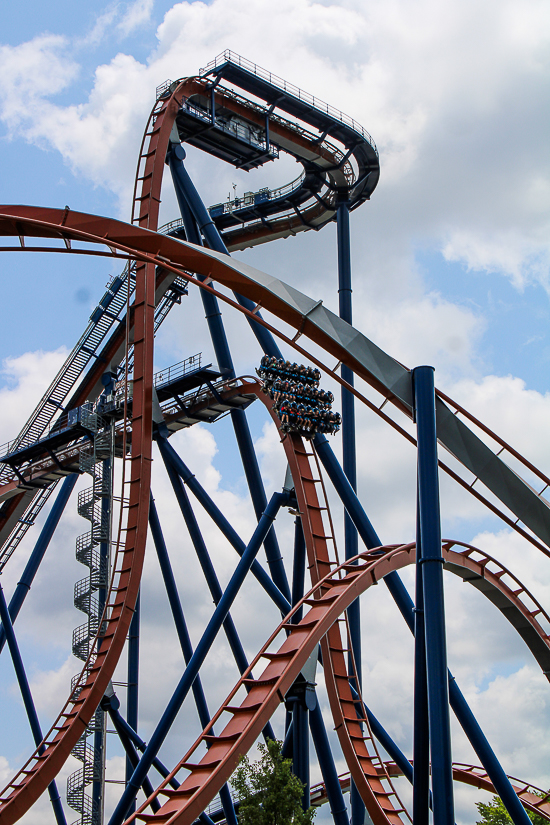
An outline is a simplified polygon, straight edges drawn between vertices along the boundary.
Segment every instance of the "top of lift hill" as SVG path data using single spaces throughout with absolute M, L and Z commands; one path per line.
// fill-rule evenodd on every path
M 201 78 L 213 77 L 218 81 L 223 79 L 265 102 L 271 107 L 276 107 L 290 115 L 317 127 L 325 135 L 330 135 L 347 143 L 358 135 L 370 144 L 378 155 L 376 146 L 370 134 L 355 120 L 322 100 L 302 90 L 293 84 L 262 68 L 231 50 L 225 50 L 198 73 Z M 168 80 L 157 88 L 157 98 L 161 97 L 172 85 L 172 81 Z

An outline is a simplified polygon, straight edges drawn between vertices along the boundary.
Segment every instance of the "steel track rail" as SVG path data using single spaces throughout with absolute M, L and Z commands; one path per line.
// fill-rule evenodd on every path
M 165 266 L 172 266 L 168 263 L 169 257 L 160 254 L 163 251 L 168 251 L 163 248 L 167 243 L 170 252 L 177 251 L 180 255 L 182 248 L 187 254 L 191 249 L 195 256 L 199 250 L 186 244 L 179 244 L 168 238 L 162 238 L 154 233 L 144 232 L 144 230 L 126 225 L 120 225 L 107 219 L 96 219 L 89 216 L 70 216 L 79 218 L 79 227 L 48 223 L 35 218 L 27 218 L 23 219 L 19 216 L 15 216 L 9 217 L 4 215 L 3 219 L 0 215 L 0 231 L 4 234 L 12 234 L 15 230 L 20 237 L 22 230 L 22 225 L 23 221 L 25 225 L 23 232 L 28 235 L 37 234 L 40 236 L 70 238 L 77 240 L 85 240 L 111 244 L 126 251 L 132 248 L 127 245 L 132 243 L 134 248 L 139 247 L 136 251 L 136 257 L 141 258 L 145 261 L 149 262 L 151 258 L 157 261 L 163 261 Z M 375 799 L 380 810 L 380 816 L 387 818 L 389 816 L 396 816 L 395 822 L 397 822 L 398 816 L 398 812 L 391 808 L 386 804 L 392 792 L 382 791 L 378 788 L 374 792 L 364 780 L 365 775 L 362 767 L 370 757 L 368 754 L 360 753 L 356 759 L 359 768 L 356 768 L 357 778 L 359 785 L 362 789 L 365 796 Z M 204 272 L 204 268 L 205 258 L 208 266 L 214 265 L 218 271 L 215 273 L 221 282 L 224 282 L 224 275 L 231 285 L 235 269 L 232 261 L 230 266 L 226 257 L 218 261 L 218 257 L 207 251 L 201 250 L 199 256 L 193 262 L 192 268 L 196 270 L 199 259 L 203 268 L 203 274 L 208 276 L 212 274 L 211 268 Z M 330 567 L 330 560 L 326 559 L 320 551 L 318 546 L 319 541 L 325 542 L 326 538 L 321 524 L 317 525 L 312 523 L 309 531 L 311 538 L 311 548 L 313 548 L 313 559 L 318 558 L 320 562 L 317 562 L 319 571 L 324 567 Z M 302 313 L 300 325 L 293 317 L 295 326 L 306 335 L 306 331 L 304 328 L 309 320 L 307 314 Z M 242 281 L 246 285 L 250 283 L 250 268 L 244 266 L 245 276 Z M 124 235 L 113 233 L 113 224 L 124 229 Z M 307 474 L 303 466 L 299 474 L 300 478 L 306 478 Z M 35 210 L 41 213 L 46 213 L 51 217 L 51 210 Z M 32 777 L 40 772 L 33 768 L 29 775 Z M 295 297 L 301 294 L 287 287 Z M 308 482 L 303 482 L 304 487 L 314 482 L 311 478 Z M 92 221 L 94 232 L 85 231 L 91 229 L 89 221 Z M 292 318 L 292 314 L 288 312 L 288 307 L 285 316 Z M 256 289 L 253 296 L 258 300 L 258 293 Z M 228 279 L 225 270 L 229 270 L 231 274 Z M 277 301 L 273 304 L 281 311 L 280 307 L 277 307 Z M 330 646 L 326 654 L 330 655 Z M 47 783 L 49 776 L 44 783 L 44 788 Z M 103 229 L 103 232 L 99 233 L 98 229 Z M 208 284 L 202 288 L 210 288 Z M 136 244 L 136 238 L 141 242 Z M 346 676 L 346 681 L 349 689 L 349 684 Z M 186 266 L 190 265 L 186 259 Z M 256 286 L 258 285 L 258 280 L 255 280 Z M 154 299 L 150 306 L 154 306 Z M 361 776 L 363 776 L 363 781 L 361 784 Z M 292 437 L 287 440 L 292 442 Z M 296 450 L 291 451 L 296 455 Z M 307 455 L 302 456 L 307 460 Z M 64 730 L 68 725 L 63 725 Z M 11 221 L 12 225 L 7 229 Z M 298 456 L 295 462 L 299 462 Z M 378 804 L 381 798 L 382 804 Z M 336 675 L 339 671 L 335 669 Z M 32 232 L 29 231 L 32 225 Z M 16 789 L 13 793 L 18 793 Z M 140 274 L 140 282 L 142 277 Z
M 330 179 L 330 184 L 324 194 L 311 205 L 306 205 L 301 214 L 289 213 L 285 201 L 281 198 L 281 214 L 244 225 L 241 229 L 228 229 L 222 234 L 229 251 L 239 250 L 310 229 L 319 229 L 326 223 L 334 219 L 336 212 L 336 189 L 353 189 L 356 177 L 349 163 L 339 149 L 325 140 L 321 142 L 313 135 L 307 135 L 284 118 L 278 117 L 270 121 L 270 133 L 274 142 L 297 159 L 315 169 L 321 180 Z M 201 77 L 182 78 L 172 85 L 172 93 L 156 101 L 150 114 L 141 143 L 134 188 L 132 222 L 146 228 L 157 229 L 162 179 L 170 137 L 182 100 L 194 94 L 210 95 L 208 82 Z M 231 96 L 226 88 L 220 87 L 213 92 L 217 106 L 222 105 L 260 128 L 265 128 L 265 118 L 253 104 L 247 105 L 243 99 Z M 374 178 L 378 179 L 378 170 Z
M 144 549 L 143 522 L 150 480 L 150 438 L 152 369 L 154 295 L 154 262 L 142 260 L 137 269 L 139 284 L 144 287 L 136 297 L 134 308 L 136 369 L 134 391 L 133 442 L 127 535 L 116 582 L 109 601 L 111 612 L 106 637 L 89 677 L 77 700 L 70 699 L 46 740 L 46 751 L 40 757 L 36 754 L 10 785 L 11 793 L 0 805 L 1 822 L 15 821 L 10 815 L 19 816 L 21 798 L 25 796 L 24 811 L 32 804 L 58 770 L 93 713 L 121 652 L 138 588 Z M 341 636 L 337 624 L 332 624 L 322 642 L 325 661 L 334 685 L 331 704 L 338 699 L 342 724 L 338 728 L 346 731 L 347 737 L 342 746 L 375 825 L 400 823 L 399 810 L 392 805 L 393 788 L 388 791 L 389 772 L 377 764 L 368 749 L 355 712 L 345 665 Z M 177 110 L 176 92 L 189 91 L 196 79 L 185 79 L 168 100 L 156 101 L 141 147 L 133 203 L 139 206 L 139 213 L 134 206 L 133 219 L 142 228 L 156 229 L 164 160 Z M 327 576 L 327 588 L 335 562 L 329 558 L 326 533 L 315 487 L 319 479 L 314 480 L 302 440 L 294 435 L 283 439 L 295 481 L 300 509 L 308 527 L 304 530 L 313 583 Z M 548 659 L 548 639 L 540 649 L 540 625 L 535 617 L 543 611 L 538 605 L 529 612 L 517 596 L 522 590 L 515 592 L 517 627 L 533 651 Z M 504 590 L 483 574 L 488 563 L 473 562 L 471 555 L 476 549 L 468 548 L 461 556 L 462 562 L 448 562 L 459 569 L 467 571 L 472 581 L 490 582 L 489 593 L 502 595 Z M 265 240 L 282 236 L 274 221 Z M 343 580 L 351 578 L 350 589 L 355 589 L 356 570 L 347 572 Z M 295 219 L 305 228 L 311 227 L 299 216 L 289 223 L 289 235 Z M 303 333 L 311 311 L 303 315 L 299 333 Z M 281 658 L 273 658 L 266 672 L 285 659 L 286 655 Z M 332 586 L 330 601 L 337 600 L 337 585 Z M 492 576 L 498 584 L 507 571 Z M 346 716 L 343 706 L 353 710 L 353 717 Z M 140 814 L 139 818 L 148 822 L 152 817 Z M 285 128 L 275 122 L 272 131 Z M 156 816 L 153 821 L 170 821 Z M 141 195 L 136 195 L 141 182 Z M 327 601 L 327 592 L 320 599 Z M 500 608 L 498 598 L 492 598 Z
M 16 822 L 36 801 L 57 774 L 89 723 L 111 679 L 125 643 L 139 590 L 147 534 L 152 454 L 152 390 L 154 323 L 154 266 L 148 265 L 139 268 L 136 276 L 134 355 L 134 381 L 132 415 L 132 445 L 129 481 L 123 481 L 121 500 L 127 499 L 126 512 L 125 541 L 119 531 L 116 549 L 114 570 L 103 618 L 99 623 L 99 629 L 106 620 L 107 626 L 97 653 L 84 664 L 77 692 L 71 694 L 43 742 L 44 751 L 37 749 L 3 791 L 0 800 L 0 821 L 5 825 Z M 130 486 L 127 495 L 123 485 Z
M 550 822 L 550 795 L 546 791 L 512 776 L 507 776 L 527 811 L 538 814 L 546 820 Z M 454 762 L 452 768 L 454 780 L 489 792 L 495 791 L 485 771 L 482 767 L 465 763 Z M 311 787 L 311 804 L 317 807 L 324 804 L 328 801 L 325 785 L 321 782 Z M 386 761 L 384 765 L 387 772 L 390 776 L 403 776 L 402 770 L 393 761 Z M 343 792 L 349 791 L 350 783 L 350 774 L 341 774 L 339 778 L 341 788 Z
M 313 450 L 307 446 L 298 434 L 284 434 L 282 440 L 293 481 L 301 518 L 312 585 L 317 584 L 339 566 L 338 558 L 329 554 L 329 546 L 335 547 L 335 538 L 332 531 L 332 522 L 329 516 L 328 501 L 324 498 L 324 505 L 320 505 L 317 489 L 324 491 L 320 468 Z M 379 772 L 384 770 L 370 732 L 366 735 L 361 731 L 360 760 L 355 751 L 346 753 L 348 764 L 373 822 L 394 825 L 404 825 L 399 815 L 404 809 L 394 788 L 389 775 L 379 777 Z M 338 626 L 329 629 L 328 649 L 324 649 L 328 640 L 322 641 L 323 661 L 332 672 L 328 682 L 335 674 L 344 675 L 351 702 L 351 691 L 345 658 L 345 649 L 348 645 L 343 643 Z M 259 392 L 260 397 L 268 409 L 276 425 L 281 424 L 267 395 Z M 366 775 L 377 778 L 370 782 L 365 780 Z M 397 808 L 393 805 L 396 799 L 398 803 Z M 328 516 L 323 519 L 323 511 Z
M 343 645 L 337 621 L 355 599 L 387 575 L 415 563 L 415 544 L 373 549 L 342 564 L 319 581 L 274 631 L 201 735 L 173 770 L 170 775 L 127 822 L 140 821 L 157 825 L 190 825 L 232 774 L 241 754 L 247 752 L 318 644 L 322 643 L 325 679 L 337 732 L 352 776 L 362 795 L 375 825 L 401 822 L 398 811 L 388 805 L 389 795 L 384 781 L 392 772 L 387 765 L 378 770 L 366 752 L 365 739 L 349 685 L 349 677 L 341 654 Z M 544 610 L 539 606 L 533 611 L 528 610 L 520 596 L 527 593 L 525 588 L 515 591 L 503 581 L 506 575 L 519 582 L 495 560 L 473 547 L 459 542 L 444 541 L 443 552 L 446 568 L 476 585 L 476 578 L 483 580 L 482 592 L 495 603 L 516 629 L 518 616 L 526 620 L 544 645 L 547 655 L 550 651 L 549 638 L 535 617 Z M 495 789 L 483 769 L 455 764 L 455 778 L 494 793 Z M 550 805 L 547 797 L 540 799 L 529 785 L 522 785 L 516 781 L 515 785 L 527 809 L 540 811 L 546 818 L 550 817 Z M 210 729 L 224 714 L 230 717 L 222 731 L 216 737 L 209 734 Z M 162 796 L 168 799 L 155 814 L 144 813 L 152 800 Z M 263 659 L 269 662 L 259 677 L 249 682 L 251 671 Z M 189 771 L 177 790 L 169 787 L 169 780 L 183 771 Z M 245 686 L 251 685 L 250 692 L 239 705 L 236 694 Z M 291 618 L 301 608 L 307 611 L 298 624 L 293 624 Z M 535 652 L 539 664 L 544 668 L 544 658 Z M 199 758 L 206 742 L 209 746 L 208 753 Z
M 275 278 L 219 253 L 117 221 L 74 212 L 67 215 L 60 210 L 32 207 L 0 207 L 0 235 L 23 237 L 45 237 L 105 244 L 141 259 L 152 261 L 183 278 L 215 293 L 218 298 L 253 318 L 301 352 L 307 352 L 296 343 L 301 334 L 310 339 L 347 366 L 408 417 L 412 417 L 412 377 L 410 371 L 383 351 L 361 333 L 314 300 Z M 437 397 L 436 405 L 438 441 L 516 517 L 516 523 L 476 490 L 470 489 L 473 494 L 546 554 L 550 556 L 550 507 L 547 501 L 513 470 Z M 213 280 L 254 301 L 297 330 L 292 341 L 263 319 L 239 306 L 227 296 L 210 286 Z M 462 486 L 471 487 L 450 468 L 445 468 Z M 192 277 L 190 271 L 206 277 L 204 284 Z M 523 466 L 530 470 L 531 464 L 523 459 Z M 327 370 L 339 381 L 333 370 Z M 520 521 L 527 527 L 527 531 L 519 525 Z M 350 388 L 363 401 L 361 394 Z M 540 542 L 527 532 L 532 531 Z M 310 355 L 315 364 L 320 361 Z M 7 247 L 11 250 L 22 247 Z

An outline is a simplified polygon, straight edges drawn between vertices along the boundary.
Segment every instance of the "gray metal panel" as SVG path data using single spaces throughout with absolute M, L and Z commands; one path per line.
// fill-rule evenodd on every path
M 354 371 L 364 375 L 375 385 L 381 385 L 408 410 L 412 413 L 412 373 L 376 345 L 360 332 L 315 300 L 305 295 L 291 286 L 254 268 L 233 259 L 229 261 L 225 258 L 224 263 L 238 272 L 254 284 L 258 284 L 309 322 L 304 325 L 303 334 L 315 341 L 315 334 L 307 329 L 310 323 L 338 346 L 334 353 L 339 355 L 342 347 L 351 358 L 341 357 Z M 550 548 L 550 506 L 447 407 L 441 400 L 437 398 L 436 411 L 438 441 L 483 482 L 489 490 Z M 274 304 L 268 308 L 297 328 L 296 321 Z M 207 254 L 222 260 L 223 256 L 204 249 Z M 245 295 L 247 290 L 241 287 Z
M 68 217 L 59 210 L 20 206 L 5 206 L 1 225 L 1 235 L 19 235 L 27 214 L 30 219 L 27 234 L 31 236 L 57 237 L 61 218 L 68 238 L 73 229 L 77 232 L 85 232 L 154 254 L 162 255 L 163 260 L 172 260 L 192 271 L 211 276 L 215 280 L 257 302 L 341 360 L 376 388 L 392 396 L 392 400 L 410 415 L 412 406 L 412 377 L 410 372 L 358 331 L 316 301 L 277 279 L 225 255 L 118 221 L 74 212 Z M 440 400 L 437 405 L 438 439 L 461 463 L 469 469 L 528 527 L 550 548 L 550 506 L 497 456 L 462 422 L 457 419 Z M 35 225 L 36 219 L 52 226 Z
M 499 499 L 504 504 L 546 544 L 550 547 L 550 508 L 546 502 L 483 442 L 438 398 L 436 408 L 437 434 L 440 441 L 462 464 L 474 473 Z

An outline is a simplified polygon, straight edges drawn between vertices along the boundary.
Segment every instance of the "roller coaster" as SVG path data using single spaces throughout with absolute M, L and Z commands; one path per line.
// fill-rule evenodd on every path
M 57 779 L 71 754 L 82 766 L 67 779 L 67 803 L 81 825 L 237 823 L 238 803 L 227 784 L 239 760 L 261 736 L 273 737 L 275 723 L 283 732 L 283 749 L 304 785 L 304 805 L 326 803 L 337 825 L 428 823 L 454 825 L 453 782 L 462 782 L 500 795 L 515 825 L 530 823 L 528 811 L 550 820 L 550 796 L 526 781 L 507 776 L 447 665 L 442 573 L 452 573 L 482 592 L 519 633 L 543 672 L 550 679 L 550 617 L 514 574 L 480 549 L 441 537 L 438 474 L 444 472 L 544 555 L 550 555 L 549 478 L 470 413 L 435 388 L 432 367 L 405 368 L 352 325 L 349 213 L 370 198 L 379 180 L 379 155 L 370 134 L 348 116 L 228 50 L 194 76 L 160 85 L 140 146 L 130 223 L 64 209 L 9 205 L 0 207 L 2 251 L 105 256 L 121 264 L 67 360 L 17 437 L 0 448 L 0 571 L 26 546 L 43 507 L 47 514 L 14 592 L 7 597 L 0 587 L 0 649 L 9 649 L 36 747 L 0 794 L 0 823 L 16 823 L 49 792 L 53 821 L 67 823 Z M 74 605 L 86 618 L 73 632 L 72 649 L 81 667 L 59 702 L 59 714 L 45 734 L 40 726 L 14 626 L 80 475 L 90 478 L 91 486 L 78 492 L 77 509 L 89 528 L 76 539 L 76 557 L 87 573 L 74 587 Z M 406 756 L 371 710 L 362 690 L 361 598 L 373 585 L 383 582 L 414 638 L 413 752 Z M 383 546 L 356 492 L 355 404 L 363 405 L 417 448 L 417 534 L 409 544 Z M 240 374 L 233 361 L 220 308 L 245 319 L 258 343 L 258 354 L 313 366 L 341 387 L 342 464 L 322 432 L 308 437 L 284 428 L 258 377 Z M 140 589 L 146 551 L 157 555 L 183 659 L 180 678 L 146 743 L 139 732 Z M 229 253 L 322 227 L 337 223 L 339 315 L 287 284 L 231 257 Z M 250 495 L 255 527 L 249 539 L 241 536 L 169 441 L 174 433 L 199 423 L 207 428 L 229 417 Z M 195 552 L 215 607 L 193 646 L 151 486 L 154 442 L 188 531 L 187 552 Z M 206 208 L 186 170 L 184 143 L 244 170 L 258 169 L 285 153 L 303 165 L 301 176 L 283 187 L 261 189 Z M 155 335 L 171 311 L 183 312 L 190 289 L 200 294 L 216 363 L 204 363 L 200 352 L 161 372 L 153 372 Z M 245 410 L 262 405 L 279 434 L 288 469 L 283 486 L 268 501 Z M 278 619 L 267 641 L 250 662 L 230 611 L 251 578 Z M 223 631 L 240 676 L 216 712 L 210 713 L 202 674 Z M 167 767 L 158 755 L 191 692 L 202 732 L 176 763 Z M 237 556 L 228 583 L 222 587 L 192 503 L 196 500 Z M 106 753 L 115 737 L 126 758 L 126 773 L 115 808 L 105 817 Z M 454 713 L 479 759 L 479 766 L 452 762 L 450 711 Z M 161 185 L 168 165 L 181 216 L 158 228 Z M 329 500 L 344 505 L 344 555 L 340 558 Z M 294 542 L 278 543 L 276 517 L 288 508 L 294 521 Z M 337 737 L 328 732 L 315 686 L 322 677 Z M 417 575 L 414 602 L 398 572 L 413 564 Z M 323 782 L 310 786 L 310 736 Z M 412 785 L 412 811 L 400 799 L 396 776 Z M 121 699 L 117 696 L 123 652 L 129 661 Z M 336 765 L 343 756 L 348 772 L 339 776 Z M 376 390 L 377 404 L 361 387 Z

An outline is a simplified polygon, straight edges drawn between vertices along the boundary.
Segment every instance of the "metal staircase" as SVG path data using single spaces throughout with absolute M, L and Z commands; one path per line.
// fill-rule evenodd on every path
M 119 319 L 124 309 L 127 296 L 128 267 L 122 274 L 111 281 L 105 294 L 91 316 L 91 322 L 36 408 L 28 422 L 14 441 L 6 446 L 6 451 L 31 444 L 42 436 L 62 407 L 62 403 L 89 362 L 99 350 L 115 322 Z M 56 481 L 34 495 L 23 514 L 18 520 L 4 545 L 0 550 L 0 572 L 21 542 L 57 485 Z M 181 297 L 187 295 L 187 284 L 182 278 L 176 277 L 160 301 L 155 312 L 155 334 L 174 305 L 181 303 Z M 7 482 L 13 473 L 9 466 L 0 464 L 0 484 Z M 130 297 L 135 289 L 135 264 L 130 269 Z M 133 347 L 129 352 L 129 371 L 133 365 Z M 125 371 L 125 365 L 123 361 L 118 372 L 121 377 Z
M 90 317 L 90 321 L 87 327 L 18 436 L 10 443 L 8 452 L 38 441 L 59 412 L 63 410 L 63 403 L 90 361 L 98 356 L 101 347 L 114 325 L 118 323 L 124 314 L 128 293 L 128 274 L 130 274 L 130 298 L 135 290 L 135 262 L 130 267 L 126 266 L 121 275 L 113 278 L 107 286 L 107 290 Z M 0 572 L 35 521 L 37 516 L 56 487 L 54 483 L 34 495 L 22 516 L 18 520 L 4 545 L 0 550 Z M 12 474 L 11 468 L 6 465 L 0 465 L 0 484 L 7 482 Z
M 72 643 L 73 654 L 82 661 L 87 663 L 87 672 L 93 665 L 96 651 L 94 646 L 104 605 L 109 576 L 109 554 L 111 533 L 112 473 L 114 450 L 114 432 L 110 421 L 103 419 L 95 413 L 90 404 L 86 424 L 94 433 L 93 443 L 80 453 L 79 464 L 80 470 L 91 475 L 93 485 L 78 494 L 78 513 L 90 523 L 91 529 L 76 539 L 76 559 L 90 571 L 85 577 L 76 582 L 74 589 L 74 606 L 86 615 L 86 621 L 74 629 Z M 71 753 L 82 763 L 82 767 L 67 778 L 67 802 L 80 816 L 72 825 L 100 825 L 102 820 L 102 810 L 104 778 L 105 713 L 99 708 L 88 727 Z M 80 674 L 73 679 L 72 689 L 74 694 L 78 694 L 81 683 Z M 89 785 L 93 786 L 91 796 L 86 790 Z

